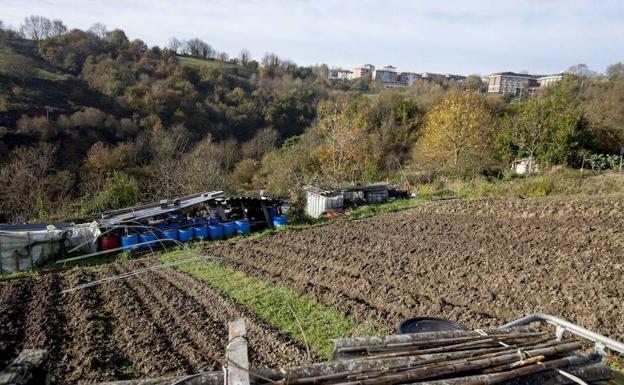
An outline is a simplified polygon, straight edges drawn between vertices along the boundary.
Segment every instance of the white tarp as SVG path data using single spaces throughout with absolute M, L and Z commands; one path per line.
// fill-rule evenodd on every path
M 4 274 L 28 270 L 34 265 L 47 259 L 52 255 L 59 252 L 64 231 L 50 225 L 45 230 L 25 231 L 0 231 L 0 270 Z
M 34 265 L 44 262 L 61 251 L 61 245 L 70 248 L 86 243 L 80 250 L 86 252 L 91 252 L 97 249 L 96 240 L 100 233 L 96 222 L 59 229 L 52 224 L 43 229 L 18 231 L 12 230 L 0 230 L 0 274 L 7 274 L 31 269 Z
M 76 247 L 81 246 L 78 251 L 85 253 L 92 253 L 97 251 L 97 240 L 100 234 L 98 223 L 95 221 L 90 223 L 80 224 L 70 227 L 66 229 L 65 244 L 66 248 L 70 250 Z

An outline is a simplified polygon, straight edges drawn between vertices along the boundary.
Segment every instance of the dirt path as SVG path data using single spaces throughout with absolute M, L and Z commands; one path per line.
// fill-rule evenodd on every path
M 621 288 L 624 274 L 624 198 L 526 199 L 442 202 L 432 203 L 416 209 L 355 221 L 338 223 L 302 231 L 290 231 L 263 238 L 212 248 L 212 253 L 244 261 L 248 272 L 260 271 L 302 293 L 315 296 L 321 301 L 361 320 L 373 320 L 393 330 L 402 319 L 420 315 L 442 316 L 475 327 L 495 326 L 533 312 L 546 312 L 569 319 L 590 329 L 624 341 L 624 294 Z

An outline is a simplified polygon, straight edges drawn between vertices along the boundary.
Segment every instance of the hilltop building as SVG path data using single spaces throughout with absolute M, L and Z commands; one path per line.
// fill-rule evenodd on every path
M 371 64 L 365 64 L 363 65 L 355 68 L 352 72 L 352 79 L 363 78 L 372 78 L 373 75 L 375 71 L 375 66 Z
M 353 76 L 353 71 L 340 69 L 338 68 L 333 68 L 329 70 L 329 74 L 328 77 L 330 80 L 334 80 L 343 81 L 351 80 Z
M 488 77 L 488 93 L 510 94 L 514 96 L 520 96 L 525 95 L 529 92 L 529 88 L 538 86 L 537 77 L 533 75 L 510 72 L 503 72 L 492 74 Z
M 396 67 L 389 65 L 377 70 L 373 74 L 373 80 L 375 80 L 385 84 L 393 84 L 397 83 L 398 77 L 398 72 Z
M 397 81 L 401 84 L 405 86 L 411 86 L 419 77 L 419 75 L 415 73 L 411 72 L 399 72 L 397 77 Z
M 547 87 L 555 84 L 560 81 L 564 78 L 564 73 L 560 73 L 560 74 L 549 75 L 540 77 L 537 78 L 537 81 L 540 87 Z
M 564 73 L 544 76 L 540 75 L 521 74 L 510 72 L 492 73 L 488 78 L 488 93 L 508 94 L 519 97 L 520 96 L 529 94 L 533 94 L 541 87 L 548 87 L 562 80 L 564 76 Z

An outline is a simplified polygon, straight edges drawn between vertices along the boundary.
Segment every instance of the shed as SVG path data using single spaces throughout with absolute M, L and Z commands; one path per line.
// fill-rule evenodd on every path
M 363 203 L 382 203 L 387 201 L 389 196 L 389 189 L 387 184 L 374 184 L 370 185 L 354 186 L 343 188 L 339 190 L 343 196 L 346 203 L 352 204 Z
M 306 186 L 303 188 L 306 193 L 306 213 L 313 218 L 319 218 L 324 213 L 328 211 L 342 208 L 344 201 L 343 195 L 339 192 L 321 189 L 316 187 Z

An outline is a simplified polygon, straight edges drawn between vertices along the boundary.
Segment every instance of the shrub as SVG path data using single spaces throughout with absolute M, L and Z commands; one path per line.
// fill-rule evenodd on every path
M 139 189 L 138 184 L 135 179 L 119 172 L 112 172 L 107 178 L 103 188 L 95 197 L 84 202 L 82 212 L 86 214 L 121 208 L 133 205 L 137 203 L 139 194 Z

